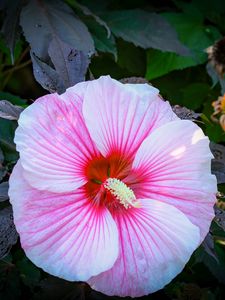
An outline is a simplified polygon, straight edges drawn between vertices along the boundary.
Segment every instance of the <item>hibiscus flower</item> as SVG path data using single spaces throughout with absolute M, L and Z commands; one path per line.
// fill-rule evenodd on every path
M 10 179 L 10 198 L 13 208 L 15 225 L 20 235 L 21 245 L 30 260 L 50 274 L 72 281 L 87 281 L 94 289 L 109 295 L 128 296 L 135 297 L 152 293 L 162 288 L 181 272 L 193 252 L 199 245 L 207 233 L 214 214 L 213 209 L 216 191 L 216 178 L 211 174 L 210 167 L 212 155 L 209 149 L 209 141 L 200 128 L 191 121 L 181 120 L 174 114 L 169 104 L 159 97 L 158 90 L 147 84 L 122 84 L 106 75 L 96 80 L 80 83 L 69 89 L 62 95 L 55 94 L 47 95 L 38 99 L 21 113 L 15 136 L 15 142 L 20 155 L 20 159 L 14 169 Z

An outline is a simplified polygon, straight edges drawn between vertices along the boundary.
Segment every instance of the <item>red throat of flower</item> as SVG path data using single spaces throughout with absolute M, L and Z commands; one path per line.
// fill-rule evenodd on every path
M 93 158 L 88 164 L 85 170 L 85 173 L 88 179 L 88 182 L 85 186 L 86 192 L 89 199 L 94 203 L 101 206 L 106 206 L 109 210 L 122 209 L 127 209 L 131 207 L 139 207 L 139 203 L 136 198 L 134 193 L 127 185 L 123 180 L 126 178 L 129 173 L 131 166 L 131 159 L 122 157 L 123 156 L 117 153 L 113 153 L 107 157 L 109 158 L 105 158 L 102 156 Z

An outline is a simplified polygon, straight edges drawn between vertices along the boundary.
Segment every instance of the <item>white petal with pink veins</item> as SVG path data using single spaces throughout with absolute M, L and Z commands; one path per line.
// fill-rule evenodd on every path
M 199 231 L 198 227 L 192 224 L 185 215 L 173 206 L 150 199 L 141 199 L 141 208 L 137 208 L 129 209 L 125 212 L 115 214 L 114 218 L 119 230 L 120 251 L 118 259 L 111 269 L 90 279 L 89 284 L 95 289 L 108 295 L 126 296 L 137 297 L 152 293 L 162 288 L 174 278 L 177 274 L 181 272 L 193 252 L 199 244 Z
M 131 84 L 127 83 L 126 86 L 127 87 L 128 87 L 132 90 L 136 92 L 138 96 L 146 96 L 146 98 L 149 97 L 149 102 L 151 99 L 150 95 L 157 95 L 159 94 L 159 90 L 151 85 L 146 83 L 142 84 Z
M 97 80 L 89 81 L 84 99 L 83 108 L 84 119 L 91 136 L 101 153 L 106 156 L 113 152 L 118 152 L 123 155 L 128 156 L 132 156 L 146 137 L 156 128 L 177 118 L 168 103 L 161 100 L 155 90 L 149 87 L 140 87 L 139 85 L 135 88 L 112 79 L 108 76 L 104 76 Z
M 66 92 L 60 95 L 59 97 L 64 100 L 67 101 L 80 101 L 82 104 L 84 97 L 84 95 L 86 91 L 88 84 L 89 81 L 84 81 L 86 82 L 82 82 L 78 83 L 75 85 L 66 89 Z
M 15 138 L 15 142 L 20 155 L 22 165 L 25 171 L 24 175 L 26 179 L 32 186 L 41 190 L 47 190 L 57 192 L 72 191 L 82 185 L 86 182 L 84 171 L 84 167 L 90 159 L 98 153 L 90 137 L 82 117 L 81 108 L 82 102 L 75 94 L 73 98 L 64 100 L 56 94 L 51 94 L 38 99 L 22 113 L 19 119 L 19 126 L 16 131 Z
M 138 150 L 133 165 L 133 171 L 139 174 L 139 182 L 130 186 L 137 193 L 137 197 L 145 197 L 157 199 L 175 206 L 188 216 L 190 220 L 201 229 L 201 242 L 209 230 L 209 227 L 214 215 L 213 205 L 215 204 L 215 196 L 217 191 L 216 180 L 215 176 L 211 174 L 211 163 L 212 155 L 209 148 L 209 141 L 200 128 L 191 121 L 180 120 L 164 125 L 153 132 L 142 144 Z
M 31 187 L 23 177 L 22 168 L 19 161 L 10 178 L 10 187 L 9 191 L 10 201 L 13 207 L 14 219 L 17 231 L 20 235 L 21 245 L 29 259 L 47 272 L 53 275 L 67 280 L 76 281 L 84 281 L 91 277 L 111 268 L 118 256 L 118 232 L 116 224 L 108 210 L 104 208 L 97 208 L 87 199 L 82 189 L 77 189 L 75 192 L 58 194 L 45 191 L 39 191 Z

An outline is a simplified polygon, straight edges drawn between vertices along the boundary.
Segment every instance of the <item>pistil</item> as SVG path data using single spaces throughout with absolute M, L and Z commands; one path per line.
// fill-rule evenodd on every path
M 104 188 L 110 192 L 126 209 L 133 207 L 139 208 L 140 207 L 140 203 L 136 198 L 134 193 L 125 183 L 120 180 L 116 178 L 108 178 L 104 183 Z

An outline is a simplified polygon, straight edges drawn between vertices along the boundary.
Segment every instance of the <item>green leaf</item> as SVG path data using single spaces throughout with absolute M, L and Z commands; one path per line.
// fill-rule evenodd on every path
M 111 55 L 107 54 L 102 54 L 93 58 L 90 65 L 90 69 L 95 79 L 103 75 L 109 75 L 114 78 L 117 79 L 128 77 L 130 76 L 130 73 L 119 66 L 115 61 Z
M 11 55 L 10 50 L 7 46 L 4 40 L 0 36 L 0 52 L 6 56 L 6 58 L 4 62 L 7 65 L 12 65 L 12 53 Z M 22 50 L 22 41 L 20 40 L 15 44 L 14 49 L 13 56 L 14 60 L 16 60 L 20 57 Z
M 181 90 L 181 104 L 191 109 L 195 110 L 201 107 L 202 103 L 203 104 L 207 97 L 210 90 L 210 86 L 204 83 L 195 83 L 188 85 L 188 86 Z
M 194 9 L 199 11 L 204 17 L 210 21 L 210 23 L 214 23 L 218 29 L 222 31 L 224 34 L 225 30 L 225 24 L 224 20 L 225 16 L 225 8 L 224 1 L 218 0 L 193 0 L 192 2 L 187 4 L 188 5 Z
M 40 281 L 40 289 L 39 293 L 37 293 L 34 299 L 37 300 L 62 300 L 89 299 L 89 297 L 85 295 L 85 285 L 81 283 L 75 282 L 70 282 L 56 277 L 50 276 Z
M 102 17 L 105 20 L 112 31 L 116 36 L 121 38 L 145 49 L 149 48 L 153 48 L 158 49 L 165 51 L 169 51 L 178 53 L 182 55 L 189 55 L 189 50 L 183 45 L 182 45 L 178 39 L 176 31 L 173 28 L 161 15 L 155 13 L 151 13 L 141 10 L 135 9 L 137 10 L 126 10 L 114 11 L 103 14 Z
M 96 49 L 101 52 L 106 52 L 110 53 L 114 55 L 115 59 L 117 58 L 117 51 L 115 41 L 115 39 L 113 35 L 108 35 L 108 34 L 104 27 L 102 26 L 94 20 L 90 19 L 91 18 L 86 18 L 85 21 L 86 25 L 87 25 L 89 30 L 92 35 Z
M 11 121 L 3 119 L 0 119 L 0 146 L 2 150 L 6 161 L 16 161 L 18 158 L 18 152 L 16 151 L 16 147 L 14 141 L 13 142 L 15 131 L 15 130 L 17 127 L 17 122 L 15 121 Z
M 167 13 L 163 14 L 167 19 L 176 29 L 178 33 L 180 39 L 184 44 L 190 48 L 192 52 L 192 56 L 181 56 L 175 53 L 167 52 L 163 52 L 151 49 L 152 50 L 148 50 L 147 57 L 147 67 L 146 78 L 149 80 L 159 77 L 168 73 L 174 70 L 180 70 L 189 67 L 198 65 L 203 63 L 207 61 L 207 56 L 205 52 L 206 48 L 214 43 L 221 36 L 217 29 L 211 26 L 206 27 L 203 23 L 194 17 L 183 13 Z
M 192 2 L 192 6 L 193 5 L 199 9 L 204 15 L 206 15 L 210 13 L 214 12 L 218 14 L 225 13 L 225 9 L 224 2 L 220 0 L 193 0 Z
M 98 24 L 105 28 L 105 29 L 107 33 L 107 37 L 109 38 L 111 34 L 111 32 L 108 26 L 105 21 L 100 18 L 100 17 L 95 14 L 86 6 L 80 4 L 75 1 L 67 0 L 68 3 L 73 7 L 78 9 L 82 11 L 83 14 L 87 16 L 91 16 Z
M 19 275 L 17 269 L 12 265 L 7 264 L 5 268 L 6 270 L 0 274 L 1 277 L 0 280 L 1 285 L 0 286 L 1 287 L 0 292 L 0 299 L 3 300 L 14 300 L 21 299 L 21 292 L 20 279 L 18 275 Z
M 12 64 L 14 64 L 14 51 L 16 43 L 16 41 L 19 35 L 19 18 L 22 6 L 22 1 L 20 0 L 8 0 L 6 3 L 6 16 L 1 30 L 4 36 L 7 45 L 10 51 Z
M 26 100 L 23 99 L 18 96 L 12 94 L 7 92 L 0 92 L 0 100 L 7 100 L 11 102 L 12 104 L 21 106 L 25 107 L 26 106 L 25 103 L 26 105 Z
M 139 47 L 135 47 L 132 43 L 125 42 L 124 40 L 120 39 L 119 38 L 117 43 L 118 49 L 118 62 L 117 62 L 120 67 L 128 70 L 132 75 L 137 76 L 144 76 L 146 68 L 146 55 L 144 50 Z
M 102 52 L 106 52 L 110 53 L 114 55 L 115 59 L 117 59 L 117 51 L 115 43 L 115 39 L 113 35 L 112 36 L 111 31 L 106 22 L 103 20 L 97 15 L 90 10 L 89 7 L 80 4 L 75 1 L 71 0 L 70 0 L 65 1 L 72 7 L 76 10 L 81 11 L 83 15 L 82 19 L 87 26 L 91 34 L 94 41 L 95 47 L 98 51 Z
M 41 277 L 41 273 L 39 269 L 30 261 L 26 258 L 21 259 L 23 260 L 17 262 L 17 266 L 21 273 L 20 275 L 24 284 L 29 286 L 33 286 L 39 283 Z
M 180 56 L 175 53 L 167 52 L 162 52 L 158 50 L 150 49 L 147 53 L 147 67 L 146 78 L 149 80 L 153 80 L 151 79 L 157 78 L 170 72 L 174 70 L 179 70 L 192 66 L 197 65 L 198 63 L 194 57 L 186 57 Z M 204 58 L 203 63 L 205 60 Z
M 203 20 L 184 13 L 164 13 L 163 15 L 167 20 L 176 30 L 181 41 L 186 45 L 192 50 L 196 51 L 197 54 L 202 55 L 202 51 L 217 39 L 221 37 L 221 35 L 215 27 L 211 26 L 206 26 L 203 24 Z
M 221 260 L 219 264 L 212 256 L 210 256 L 205 250 L 204 252 L 203 247 L 200 247 L 195 253 L 195 255 L 197 262 L 201 262 L 205 264 L 212 274 L 216 277 L 218 281 L 224 284 L 225 284 L 224 269 L 222 265 L 221 264 Z M 216 246 L 215 247 L 216 249 Z
M 216 143 L 223 142 L 225 142 L 225 134 L 223 130 L 219 124 L 215 124 L 211 123 L 213 124 L 207 125 L 205 130 L 206 134 L 209 138 L 212 141 Z
M 203 22 L 204 17 L 200 10 L 194 5 L 191 3 L 184 2 L 181 0 L 173 0 L 173 3 L 186 14 L 188 14 L 192 16 L 192 18 L 194 17 L 200 21 Z

